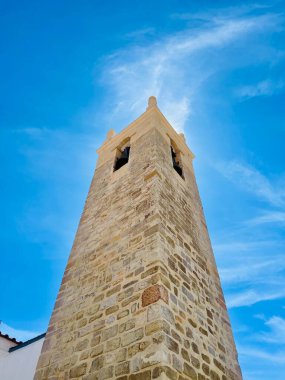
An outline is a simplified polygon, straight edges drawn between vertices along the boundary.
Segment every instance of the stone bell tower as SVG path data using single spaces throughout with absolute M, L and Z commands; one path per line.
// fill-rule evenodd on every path
M 183 134 L 177 134 L 157 107 L 155 98 L 151 96 L 146 112 L 117 135 L 110 131 L 105 142 L 97 151 L 99 156 L 96 169 L 50 322 L 34 379 L 39 380 L 63 380 L 72 379 L 95 380 L 113 379 L 124 380 L 143 380 L 158 379 L 184 380 L 188 379 L 237 380 L 242 379 L 228 315 L 201 205 L 192 164 L 193 154 L 187 146 Z

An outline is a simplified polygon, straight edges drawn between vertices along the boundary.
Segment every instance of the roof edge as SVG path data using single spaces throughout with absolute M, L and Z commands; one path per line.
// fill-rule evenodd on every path
M 10 341 L 11 342 L 12 342 L 18 345 L 22 343 L 22 341 L 18 341 L 16 338 L 12 338 L 7 334 L 3 334 L 0 330 L 0 337 L 1 337 Z
M 9 349 L 9 353 L 13 352 L 17 350 L 27 346 L 45 337 L 46 333 L 44 333 L 42 334 L 37 336 L 31 339 L 24 342 L 22 342 L 16 346 Z

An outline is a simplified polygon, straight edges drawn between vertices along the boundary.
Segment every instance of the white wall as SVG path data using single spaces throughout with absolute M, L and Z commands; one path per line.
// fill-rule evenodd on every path
M 44 337 L 28 345 L 14 351 L 3 357 L 0 357 L 0 376 L 1 380 L 33 380 L 34 375 L 38 359 L 39 358 L 44 339 Z
M 0 359 L 3 356 L 7 356 L 9 353 L 9 348 L 16 346 L 16 344 L 5 338 L 0 336 Z

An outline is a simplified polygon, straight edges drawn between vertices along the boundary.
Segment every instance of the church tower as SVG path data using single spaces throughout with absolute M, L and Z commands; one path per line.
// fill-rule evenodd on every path
M 104 144 L 99 148 L 97 165 L 49 325 L 34 380 L 63 380 L 72 379 L 95 380 L 113 379 L 124 380 L 189 380 L 242 380 L 229 319 L 211 246 L 195 179 L 192 162 L 194 156 L 186 144 L 183 134 L 177 134 L 159 110 L 154 97 L 150 97 L 146 111 L 119 134 L 110 131 Z

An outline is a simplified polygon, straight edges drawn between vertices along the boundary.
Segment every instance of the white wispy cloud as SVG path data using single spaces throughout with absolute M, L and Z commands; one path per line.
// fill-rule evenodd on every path
M 282 178 L 271 180 L 260 171 L 247 163 L 236 161 L 230 161 L 215 166 L 222 175 L 242 191 L 251 194 L 254 202 L 262 200 L 268 208 L 265 212 L 241 222 L 231 228 L 230 235 L 225 232 L 226 241 L 214 244 L 214 248 L 221 264 L 220 271 L 222 282 L 226 288 L 226 296 L 228 307 L 232 308 L 252 305 L 262 301 L 268 301 L 285 297 L 285 286 L 284 275 L 285 271 L 284 242 L 281 236 L 274 234 L 272 239 L 268 229 L 266 234 L 258 228 L 264 224 L 277 223 L 283 226 L 285 219 L 284 209 L 285 201 L 285 192 Z M 227 264 L 226 257 L 230 258 Z
M 267 80 L 263 80 L 255 84 L 251 85 L 245 85 L 238 88 L 235 91 L 236 96 L 245 99 L 251 98 L 259 96 L 270 96 L 280 92 L 284 87 L 284 82 L 281 80 L 276 81 L 268 79 Z
M 155 31 L 155 28 L 151 27 L 147 27 L 145 28 L 133 31 L 129 33 L 127 33 L 125 37 L 132 39 L 136 39 L 151 35 L 154 35 Z
M 285 212 L 281 211 L 276 211 L 272 210 L 274 211 L 269 211 L 265 212 L 261 215 L 255 217 L 246 221 L 244 225 L 251 226 L 257 226 L 265 224 L 271 224 L 284 225 L 285 223 Z
M 255 241 L 248 240 L 244 240 L 240 237 L 240 241 L 236 240 L 232 240 L 227 242 L 219 243 L 213 243 L 213 248 L 216 254 L 224 257 L 225 254 L 237 253 L 241 256 L 244 253 L 255 250 L 259 250 L 282 244 L 284 243 L 282 242 L 271 240 L 253 240 Z M 242 228 L 232 231 L 234 239 L 239 233 L 241 237 L 241 232 L 243 232 Z
M 249 283 L 251 284 L 256 283 L 260 284 L 261 282 L 267 289 L 271 283 L 281 283 L 276 279 L 279 273 L 285 270 L 285 261 L 283 256 L 279 257 L 275 256 L 274 258 L 269 259 L 261 255 L 261 258 L 256 259 L 256 256 L 249 258 L 251 259 L 242 257 L 243 264 L 235 265 L 233 270 L 232 264 L 227 268 L 220 268 L 220 275 L 224 284 L 230 284 Z M 284 284 L 285 286 L 285 282 L 283 279 Z
M 229 308 L 233 308 L 245 306 L 250 306 L 259 302 L 272 300 L 284 298 L 285 296 L 285 288 L 282 289 L 270 291 L 262 289 L 251 289 L 243 291 L 232 293 L 226 293 L 226 303 Z
M 250 4 L 240 4 L 237 6 L 230 6 L 225 8 L 219 9 L 221 8 L 216 8 L 210 9 L 205 12 L 185 13 L 176 13 L 171 16 L 174 18 L 184 20 L 195 20 L 210 21 L 214 23 L 218 23 L 222 20 L 228 19 L 234 17 L 249 15 L 253 12 L 257 10 L 266 9 L 270 8 L 271 5 L 255 3 Z
M 284 256 L 279 256 L 274 255 L 270 259 L 261 253 L 254 256 L 248 257 L 242 254 L 237 261 L 234 258 L 228 267 L 221 267 L 219 271 L 221 277 L 222 283 L 226 290 L 225 294 L 228 307 L 233 308 L 253 305 L 262 301 L 268 301 L 285 297 L 285 280 L 284 276 L 285 272 L 285 265 Z
M 254 315 L 254 317 L 264 322 L 263 330 L 265 329 L 268 331 L 262 331 L 257 333 L 253 331 L 252 327 L 246 331 L 243 343 L 238 342 L 237 347 L 240 359 L 242 357 L 243 367 L 243 374 L 244 378 L 254 380 L 258 379 L 263 380 L 270 378 L 278 380 L 283 380 L 283 376 L 285 368 L 285 352 L 283 348 L 285 341 L 285 319 L 278 316 L 273 316 L 267 319 L 263 314 Z M 252 362 L 254 359 L 258 362 L 262 361 L 262 366 L 258 365 L 258 367 L 252 366 Z
M 266 321 L 266 318 L 264 314 L 256 314 L 252 316 L 255 318 L 263 321 Z
M 237 161 L 231 161 L 218 164 L 216 167 L 221 174 L 244 191 L 250 193 L 259 198 L 267 202 L 272 205 L 282 207 L 285 205 L 285 191 L 284 186 L 280 187 L 275 182 L 271 181 L 264 175 L 254 167 L 248 164 Z
M 248 357 L 252 357 L 265 360 L 274 363 L 284 364 L 285 360 L 285 351 L 271 352 L 266 351 L 259 348 L 249 347 L 243 346 L 239 346 L 238 349 L 239 354 Z
M 270 343 L 272 343 L 284 345 L 285 343 L 285 319 L 278 316 L 272 316 L 271 318 L 265 321 L 265 326 L 269 328 L 271 330 L 268 332 L 262 332 L 262 333 L 258 335 L 258 339 L 265 342 Z
M 108 58 L 104 70 L 103 81 L 112 91 L 114 103 L 112 116 L 116 116 L 124 112 L 132 112 L 136 115 L 142 112 L 145 108 L 146 99 L 151 95 L 159 97 L 159 103 L 172 125 L 179 131 L 183 131 L 186 123 L 192 111 L 192 100 L 199 95 L 199 89 L 213 73 L 221 71 L 229 67 L 235 68 L 244 65 L 243 60 L 230 59 L 235 41 L 240 41 L 251 34 L 275 28 L 280 21 L 280 16 L 275 14 L 268 14 L 256 16 L 236 16 L 236 12 L 231 12 L 231 17 L 221 18 L 214 24 L 210 22 L 195 30 L 187 28 L 180 32 L 165 36 L 152 43 L 141 46 L 135 45 L 119 51 Z M 219 51 L 223 54 L 224 60 L 216 59 L 213 53 Z M 267 60 L 273 58 L 268 56 Z

